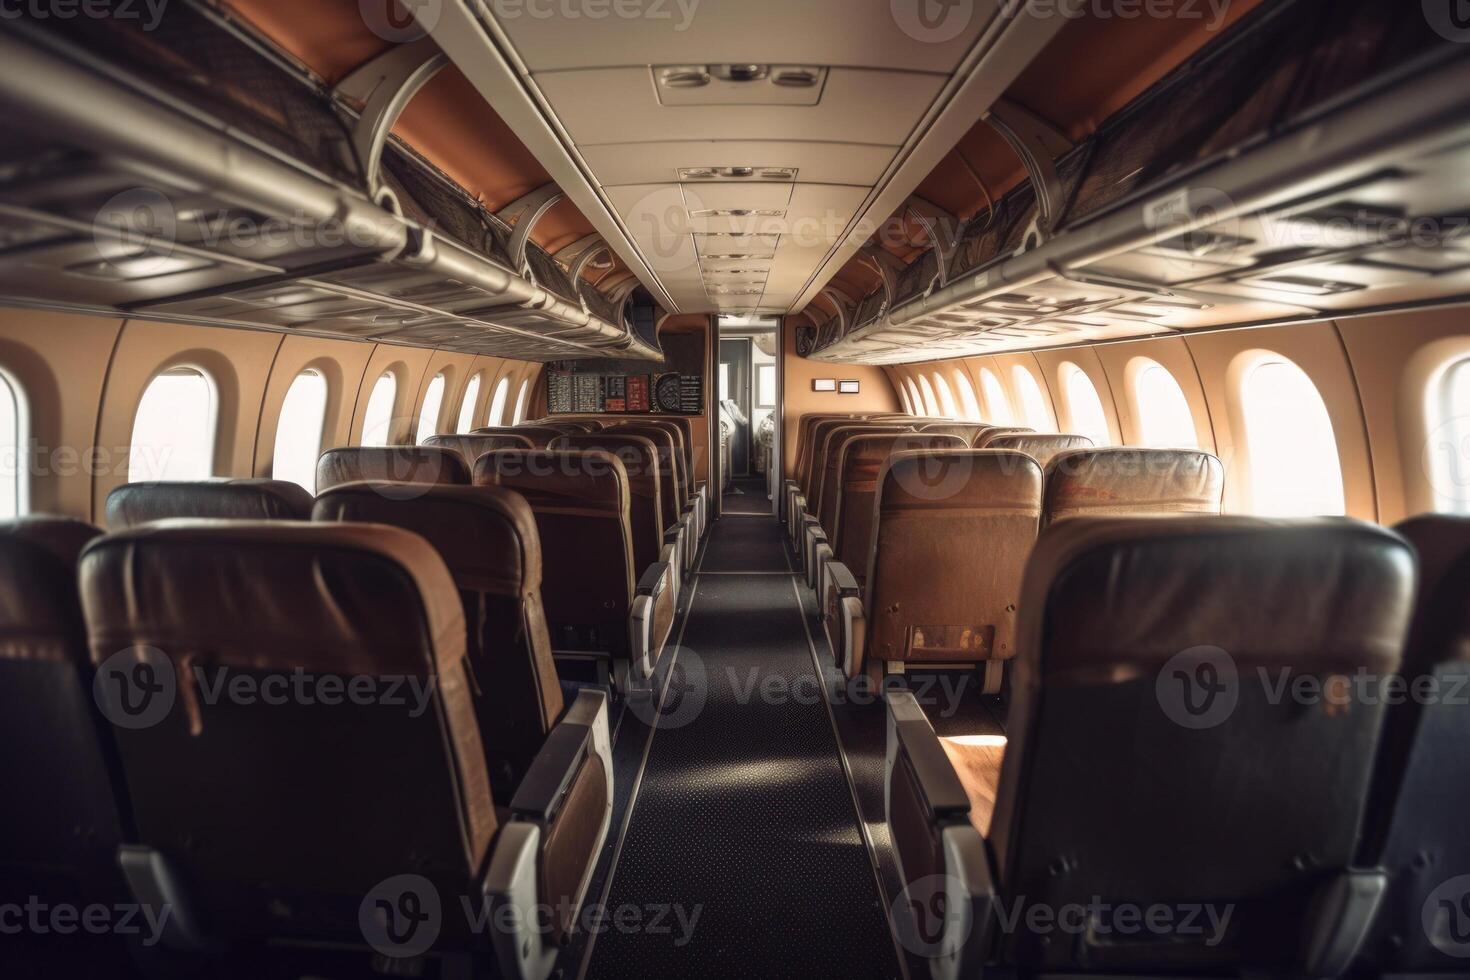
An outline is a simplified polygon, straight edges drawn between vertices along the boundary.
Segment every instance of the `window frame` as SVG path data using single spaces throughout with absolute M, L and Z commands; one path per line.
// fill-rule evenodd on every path
M 973 384 L 967 374 L 963 370 L 955 369 L 954 376 L 964 413 L 965 421 L 980 421 L 983 413 L 980 406 L 980 402 Z
M 956 421 L 959 417 L 958 407 L 951 389 L 942 372 L 934 371 L 933 378 L 936 392 L 938 396 L 938 403 L 943 416 Z
M 398 417 L 397 410 L 403 387 L 399 369 L 391 367 L 384 370 L 375 381 L 369 392 L 369 401 L 364 405 L 362 430 L 359 434 L 358 445 L 366 447 L 392 446 L 394 439 L 393 429 Z M 389 403 L 385 430 L 381 442 L 368 442 L 369 423 L 372 419 L 373 401 L 385 379 L 393 384 L 392 394 Z
M 1349 498 L 1345 472 L 1342 463 L 1343 453 L 1327 402 L 1318 384 L 1300 364 L 1283 354 L 1270 349 L 1253 349 L 1237 356 L 1230 368 L 1230 394 L 1233 409 L 1232 416 L 1240 424 L 1237 442 L 1240 456 L 1244 463 L 1238 487 L 1247 513 L 1258 516 L 1278 517 L 1342 516 L 1349 513 Z M 1337 479 L 1334 497 L 1341 501 L 1340 509 L 1301 511 L 1263 507 L 1260 479 L 1265 467 L 1256 466 L 1259 441 L 1253 448 L 1251 396 L 1250 386 L 1262 367 L 1283 366 L 1305 382 L 1315 396 L 1330 439 L 1326 444 L 1336 465 Z M 1271 425 L 1271 431 L 1279 431 L 1281 426 Z
M 321 414 L 316 441 L 316 450 L 312 457 L 309 469 L 313 470 L 325 446 L 331 411 L 332 388 L 330 379 L 326 371 L 308 364 L 294 376 L 283 397 L 276 416 L 276 430 L 271 459 L 271 473 L 273 479 L 282 479 L 280 474 L 281 452 L 281 434 L 285 428 L 287 407 L 290 403 L 292 394 L 305 377 L 315 377 L 320 382 L 322 393 Z M 292 480 L 310 492 L 314 492 L 314 478 L 311 486 Z
M 1009 427 L 1017 425 L 1015 408 L 1009 393 L 998 375 L 990 367 L 981 367 L 978 373 L 980 384 L 980 394 L 984 402 L 986 417 L 985 422 L 994 426 Z M 998 397 L 1001 401 L 1001 411 L 997 412 L 992 402 L 992 397 Z
M 0 435 L 0 475 L 5 465 L 12 465 L 15 471 L 11 474 L 15 502 L 14 515 L 10 517 L 0 512 L 0 520 L 16 519 L 27 516 L 30 512 L 30 468 L 26 462 L 30 430 L 29 406 L 25 388 L 17 376 L 0 366 L 0 385 L 8 394 L 14 413 L 14 437 L 13 452 L 7 461 L 4 449 L 4 437 Z
M 1092 438 L 1096 446 L 1116 445 L 1117 440 L 1099 389 L 1087 371 L 1073 361 L 1065 361 L 1059 366 L 1060 384 L 1068 432 Z M 1086 432 L 1078 423 L 1074 393 L 1074 385 L 1078 379 L 1085 383 L 1092 400 L 1097 407 L 1098 417 L 1102 424 L 1102 433 L 1106 436 L 1102 442 L 1097 442 L 1098 432 Z
M 132 421 L 129 430 L 128 453 L 128 481 L 138 483 L 188 482 L 215 478 L 218 474 L 219 432 L 221 397 L 219 385 L 211 370 L 191 362 L 164 365 L 154 372 L 143 386 L 134 408 Z M 205 428 L 208 438 L 207 450 L 203 455 L 207 461 L 206 472 L 201 477 L 175 477 L 166 473 L 142 478 L 135 472 L 133 455 L 139 443 L 137 438 L 139 417 L 153 387 L 159 380 L 169 376 L 179 376 L 193 374 L 204 381 L 208 396 L 208 408 Z
M 917 377 L 919 389 L 922 394 L 925 415 L 929 417 L 939 417 L 940 413 L 937 399 L 932 386 L 926 376 L 920 373 Z
M 1199 433 L 1198 422 L 1187 394 L 1175 375 L 1169 368 L 1150 356 L 1139 355 L 1129 361 L 1125 370 L 1126 385 L 1138 437 L 1137 445 L 1147 448 L 1198 450 L 1204 448 Z M 1158 414 L 1148 411 L 1144 403 L 1141 387 L 1146 376 L 1153 371 L 1162 372 L 1179 396 L 1179 401 L 1187 414 L 1191 439 L 1188 445 L 1162 441 L 1151 437 L 1149 418 Z
M 505 412 L 509 404 L 510 394 L 510 375 L 501 376 L 496 380 L 486 418 L 486 427 L 500 427 L 505 425 Z
M 460 403 L 457 415 L 455 430 L 457 434 L 465 434 L 475 429 L 476 410 L 483 384 L 484 371 L 473 374 L 467 381 L 460 397 Z
M 524 422 L 529 405 L 529 400 L 532 380 L 529 376 L 522 380 L 519 392 L 517 396 L 511 422 L 512 427 L 520 425 Z
M 1054 405 L 1048 408 L 1049 395 L 1033 372 L 1021 364 L 1014 364 L 1011 370 L 1011 381 L 1016 393 L 1016 399 L 1019 403 L 1023 422 L 1019 422 L 1039 433 L 1058 431 Z M 1032 418 L 1032 405 L 1028 403 L 1028 393 L 1034 395 L 1035 401 L 1034 408 L 1042 414 L 1040 418 Z

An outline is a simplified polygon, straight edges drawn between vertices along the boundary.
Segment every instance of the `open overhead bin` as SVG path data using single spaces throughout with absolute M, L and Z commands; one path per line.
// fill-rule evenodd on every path
M 1470 48 L 1375 0 L 1345 4 L 1298 0 L 1262 6 L 1075 144 L 1019 105 L 1003 102 L 988 119 L 1024 164 L 1027 178 L 966 222 L 927 217 L 930 247 L 861 301 L 839 330 L 819 330 L 812 358 L 829 361 L 880 364 L 1031 349 L 1255 323 L 1285 322 L 1470 296 L 1470 197 L 1462 177 L 1470 168 Z
M 399 343 L 537 361 L 600 357 L 662 359 L 655 339 L 632 329 L 627 288 L 609 297 L 571 273 L 528 234 L 543 208 L 498 217 L 406 146 L 388 138 L 395 117 L 445 61 L 429 41 L 395 47 L 329 90 L 209 9 L 189 3 L 174 7 L 153 31 L 136 19 L 12 21 L 0 41 L 0 290 L 8 302 L 170 320 Z

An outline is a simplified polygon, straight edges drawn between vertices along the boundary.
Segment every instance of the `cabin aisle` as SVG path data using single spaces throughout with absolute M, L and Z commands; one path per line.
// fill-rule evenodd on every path
M 712 527 L 667 695 L 604 902 L 608 920 L 583 963 L 581 974 L 596 978 L 818 976 L 889 978 L 901 976 L 891 932 L 803 626 L 803 616 L 775 518 L 725 518 Z M 635 908 L 642 925 L 618 927 L 618 915 L 632 922 Z

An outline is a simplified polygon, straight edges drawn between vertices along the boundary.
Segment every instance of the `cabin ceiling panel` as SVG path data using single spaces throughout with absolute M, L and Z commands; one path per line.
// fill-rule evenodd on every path
M 796 183 L 850 184 L 867 188 L 876 183 L 894 156 L 895 147 L 860 143 L 829 143 L 765 140 L 680 140 L 602 144 L 582 147 L 582 155 L 604 186 L 677 181 L 680 167 L 712 168 L 739 166 L 755 168 L 794 168 Z

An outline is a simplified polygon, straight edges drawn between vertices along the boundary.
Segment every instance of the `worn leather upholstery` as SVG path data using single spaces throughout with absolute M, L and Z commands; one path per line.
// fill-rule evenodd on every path
M 463 461 L 467 469 L 472 469 L 475 461 L 483 454 L 504 449 L 535 448 L 535 441 L 531 437 L 509 431 L 497 434 L 444 434 L 432 436 L 422 442 L 424 446 L 448 449 L 457 453 Z
M 656 446 L 659 456 L 659 471 L 662 481 L 661 487 L 667 527 L 677 524 L 689 501 L 689 491 L 682 477 L 682 454 L 674 433 L 668 429 L 658 425 L 622 423 L 602 430 L 602 434 L 616 434 L 640 436 L 649 440 Z
M 635 585 L 629 482 L 627 472 L 617 457 L 602 451 L 501 451 L 481 457 L 474 470 L 475 484 L 506 487 L 521 494 L 533 510 L 541 542 L 544 568 L 542 594 L 554 648 L 559 651 L 604 651 L 616 656 L 628 655 L 628 618 Z
M 370 481 L 402 484 L 465 485 L 469 483 L 469 468 L 457 451 L 436 446 L 392 446 L 388 447 L 341 447 L 324 452 L 318 462 L 316 481 L 318 494 L 347 483 Z
M 973 447 L 981 435 L 997 427 L 984 423 L 929 422 L 917 424 L 916 428 L 920 431 L 927 433 L 952 435 L 962 440 L 966 447 Z
M 882 661 L 973 662 L 1010 659 L 1016 655 L 1015 624 L 1022 574 L 1037 534 L 1041 508 L 1042 470 L 1033 458 L 1019 452 L 980 450 L 892 452 L 880 474 L 873 538 L 867 565 L 865 607 L 868 612 L 867 655 Z
M 667 516 L 663 511 L 658 449 L 649 438 L 609 430 L 605 432 L 567 436 L 554 441 L 549 448 L 553 451 L 603 451 L 617 457 L 622 463 L 628 479 L 634 569 L 638 574 L 660 559 L 664 544 L 664 532 L 668 529 Z
M 977 435 L 973 444 L 974 448 L 989 449 L 996 440 L 1011 436 L 1031 433 L 1035 430 L 1028 427 L 1020 426 L 992 426 Z
M 1205 903 L 1232 908 L 1231 928 L 1210 945 L 1211 930 L 1162 942 L 1148 934 L 1083 936 L 1064 944 L 1025 930 L 1005 939 L 1007 958 L 1024 968 L 1065 972 L 1281 970 L 1303 953 L 1306 918 L 1330 895 L 1351 863 L 1384 712 L 1381 704 L 1272 695 L 1281 678 L 1319 680 L 1329 693 L 1358 671 L 1381 675 L 1398 669 L 1413 600 L 1414 556 L 1403 539 L 1378 527 L 1346 519 L 1276 520 L 1182 516 L 1141 518 L 1080 518 L 1059 522 L 1041 536 L 1026 572 L 1006 750 L 989 839 L 1003 893 L 1055 908 L 1074 902 Z
M 874 507 L 879 477 L 890 456 L 896 452 L 965 449 L 968 444 L 961 438 L 950 434 L 912 433 L 901 430 L 848 435 L 837 449 L 841 476 L 835 487 L 832 525 L 829 536 L 835 557 L 850 569 L 861 585 L 866 578 L 875 514 Z
M 1043 527 L 1063 518 L 1078 516 L 1139 516 L 1173 514 L 1219 514 L 1223 505 L 1224 469 L 1218 457 L 1196 450 L 1112 447 L 1064 452 L 1054 456 L 1047 467 L 1042 520 Z
M 477 719 L 496 800 L 505 805 L 564 708 L 541 599 L 542 555 L 534 514 L 520 494 L 497 487 L 435 486 L 408 500 L 393 497 L 390 485 L 362 483 L 337 487 L 318 498 L 313 513 L 314 520 L 393 525 L 429 541 L 446 564 L 460 595 L 467 629 L 466 646 Z
M 117 764 L 93 699 L 90 660 L 76 582 L 76 565 L 82 549 L 102 532 L 88 524 L 65 518 L 40 516 L 0 523 L 0 765 L 9 787 L 4 834 L 0 834 L 0 893 L 10 902 L 34 895 L 47 904 L 120 901 L 124 890 L 116 863 L 116 846 L 126 838 L 129 818 L 125 797 L 116 784 Z M 7 934 L 2 943 L 12 947 L 27 937 Z M 86 937 L 58 937 L 73 945 Z
M 835 525 L 837 489 L 840 478 L 840 447 L 847 438 L 858 435 L 892 432 L 913 432 L 912 426 L 902 423 L 865 422 L 833 426 L 827 430 L 814 458 L 812 491 L 808 496 L 808 515 L 817 518 L 819 527 L 830 536 Z
M 1470 598 L 1470 518 L 1445 515 L 1423 515 L 1400 524 L 1397 529 L 1417 550 L 1420 573 L 1418 596 L 1401 674 L 1402 687 L 1388 714 L 1374 778 L 1372 801 L 1359 863 L 1383 867 L 1390 877 L 1374 935 L 1364 949 L 1364 973 L 1463 973 L 1470 941 L 1466 931 L 1466 897 L 1470 890 L 1470 842 L 1463 817 L 1470 806 Z M 1425 929 L 1426 914 L 1433 928 Z
M 105 506 L 106 520 L 110 529 L 118 530 L 157 520 L 176 518 L 208 518 L 254 520 L 309 520 L 313 499 L 310 493 L 295 483 L 266 479 L 221 479 L 191 482 L 132 483 L 119 487 L 109 493 Z
M 428 541 L 398 528 L 379 525 L 225 521 L 162 521 L 98 539 L 81 557 L 80 580 L 92 660 L 106 671 L 119 669 L 113 654 L 152 647 L 147 664 L 176 683 L 159 719 L 142 728 L 113 728 L 141 844 L 158 851 L 187 883 L 187 902 L 209 929 L 241 941 L 278 937 L 363 943 L 358 909 L 377 883 L 410 869 L 433 883 L 446 903 L 479 894 L 478 880 L 498 828 L 466 664 L 464 616 L 453 578 Z M 259 682 L 259 697 L 248 699 L 223 693 L 244 679 Z M 464 927 L 444 916 L 445 938 Z
M 1044 470 L 1055 457 L 1062 453 L 1093 448 L 1094 444 L 1089 437 L 1071 434 L 1027 433 L 1014 433 L 993 437 L 985 433 L 986 448 L 1023 452 L 1037 460 Z

